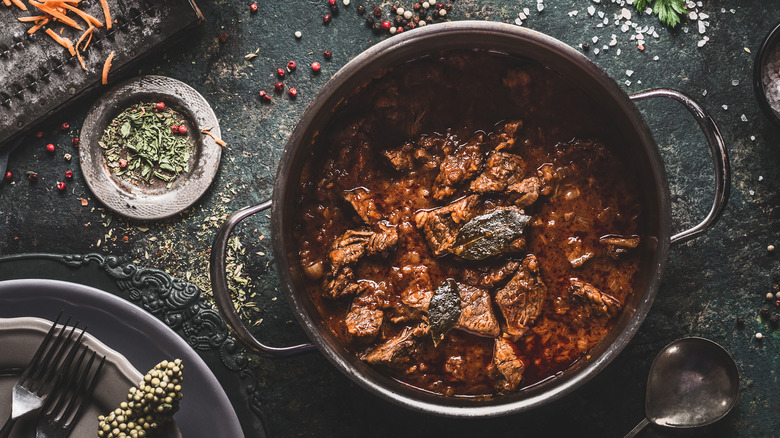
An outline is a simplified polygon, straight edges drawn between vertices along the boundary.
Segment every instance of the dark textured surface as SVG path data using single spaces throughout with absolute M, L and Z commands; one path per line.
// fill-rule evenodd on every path
M 459 1 L 453 5 L 450 18 L 513 22 L 524 6 L 532 10 L 524 26 L 546 33 L 572 45 L 590 42 L 589 56 L 629 92 L 656 87 L 676 88 L 697 98 L 712 114 L 726 139 L 733 169 L 732 194 L 726 213 L 713 229 L 691 242 L 673 247 L 659 294 L 648 318 L 626 350 L 601 374 L 566 399 L 529 413 L 488 420 L 449 420 L 417 414 L 382 401 L 353 384 L 317 353 L 283 360 L 255 359 L 252 370 L 262 390 L 259 403 L 269 436 L 570 436 L 621 436 L 642 419 L 647 371 L 655 354 L 670 341 L 690 334 L 714 339 L 733 354 L 742 377 L 740 400 L 735 410 L 719 423 L 700 431 L 677 433 L 648 430 L 641 436 L 778 436 L 780 403 L 778 373 L 780 333 L 758 315 L 760 307 L 771 304 L 771 314 L 779 310 L 763 296 L 771 290 L 780 255 L 767 253 L 766 246 L 777 243 L 780 221 L 775 208 L 779 201 L 780 129 L 763 116 L 755 102 L 751 85 L 753 55 L 763 37 L 780 19 L 776 2 L 705 1 L 699 10 L 708 14 L 707 43 L 699 49 L 696 22 L 685 22 L 675 31 L 662 30 L 653 16 L 632 14 L 641 27 L 656 26 L 659 38 L 647 36 L 644 52 L 612 23 L 622 7 L 605 0 L 598 4 L 585 0 L 546 1 L 543 13 L 536 13 L 535 2 Z M 189 84 L 205 96 L 219 117 L 224 139 L 228 142 L 215 183 L 196 206 L 181 215 L 162 222 L 129 223 L 106 213 L 92 198 L 78 172 L 77 152 L 70 144 L 94 96 L 40 126 L 46 134 L 41 140 L 31 135 L 9 161 L 15 183 L 0 185 L 0 255 L 34 252 L 77 254 L 102 251 L 183 277 L 191 270 L 190 282 L 206 275 L 201 265 L 223 214 L 268 197 L 283 145 L 301 112 L 322 84 L 347 61 L 380 39 L 364 26 L 355 9 L 361 0 L 344 7 L 328 27 L 321 24 L 328 2 L 295 0 L 284 3 L 261 2 L 258 14 L 249 14 L 248 2 L 220 1 L 201 3 L 207 22 L 183 43 L 151 58 L 136 72 L 172 76 Z M 673 102 L 639 102 L 665 158 L 672 191 L 673 219 L 677 232 L 694 224 L 707 212 L 714 191 L 711 159 L 692 118 Z M 256 218 L 240 229 L 263 318 L 260 327 L 271 345 L 278 345 L 305 340 L 283 299 L 275 300 L 279 288 L 274 263 L 257 253 L 270 254 L 267 220 Z M 236 375 L 219 375 L 242 415 L 246 430 L 253 430 L 254 417 L 243 403 L 243 387 Z M 300 92 L 297 101 L 272 92 L 276 69 L 293 59 L 299 67 L 283 81 Z M 63 194 L 54 187 L 67 168 L 77 173 Z M 605 12 L 611 23 L 598 29 L 599 18 L 590 17 L 586 10 L 591 5 Z M 274 101 L 268 105 L 256 98 L 259 88 L 270 92 Z M 23 177 L 26 170 L 38 171 L 40 181 L 32 185 Z M 614 33 L 618 44 L 596 55 L 593 49 L 608 43 Z M 63 120 L 74 126 L 69 134 L 58 132 Z M 317 60 L 324 68 L 315 75 L 307 66 Z M 52 141 L 59 146 L 53 156 L 42 147 Z M 324 49 L 334 52 L 330 62 L 322 58 Z M 259 49 L 258 56 L 250 61 L 243 56 Z M 765 334 L 762 343 L 753 338 L 756 331 Z M 292 34 L 298 29 L 304 34 L 299 41 Z M 62 158 L 65 152 L 74 156 L 70 163 Z M 744 327 L 735 324 L 738 317 L 745 318 Z M 225 44 L 217 36 L 227 33 Z

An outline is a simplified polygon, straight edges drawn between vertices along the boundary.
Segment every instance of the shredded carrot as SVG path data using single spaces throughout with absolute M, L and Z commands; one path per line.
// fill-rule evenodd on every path
M 107 84 L 108 82 L 108 74 L 111 67 L 113 58 L 116 52 L 112 51 L 107 57 L 103 67 L 102 74 L 102 84 Z
M 45 33 L 53 39 L 59 44 L 68 49 L 71 55 L 75 57 L 75 51 L 71 41 L 67 38 L 62 37 L 58 35 L 51 29 L 46 29 Z
M 62 3 L 64 8 L 72 11 L 78 15 L 86 22 L 91 26 L 93 25 L 97 27 L 103 27 L 103 24 L 97 19 L 89 14 L 88 14 L 73 6 L 66 3 Z
M 44 15 L 35 15 L 37 16 L 33 16 L 17 17 L 18 21 L 25 22 L 36 22 L 45 18 L 47 17 Z
M 110 15 L 109 7 L 107 1 L 108 0 L 100 0 L 100 3 L 104 13 L 104 16 L 106 25 L 106 29 L 109 30 L 112 28 L 111 13 Z
M 219 145 L 223 147 L 226 146 L 226 142 L 225 142 L 214 134 L 209 131 L 211 130 L 205 130 L 205 129 L 201 131 L 202 133 L 208 135 L 213 138 L 215 142 Z
M 79 30 L 85 30 L 72 19 L 66 16 L 62 13 L 58 11 L 53 7 L 30 0 L 29 3 L 31 4 L 43 12 L 47 13 L 63 23 L 75 28 Z
M 39 22 L 34 26 L 27 31 L 28 34 L 32 35 L 45 25 L 49 23 L 50 19 L 50 18 L 47 17 Z
M 84 40 L 87 35 L 91 35 L 95 28 L 91 25 L 81 36 L 77 42 L 75 46 L 76 51 L 76 55 L 83 70 L 87 70 L 84 60 L 79 49 L 80 44 Z
M 24 11 L 27 11 L 27 7 L 19 0 L 10 0 L 11 2 L 19 8 Z
M 3 0 L 3 2 L 5 5 L 6 6 L 11 6 L 11 1 L 9 0 Z
M 93 32 L 90 32 L 87 40 L 82 49 L 82 50 L 86 50 L 89 45 L 91 42 L 93 34 Z

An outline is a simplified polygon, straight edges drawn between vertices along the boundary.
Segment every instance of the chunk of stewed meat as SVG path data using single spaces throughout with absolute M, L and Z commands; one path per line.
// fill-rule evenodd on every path
M 458 283 L 458 290 L 461 302 L 461 314 L 454 328 L 461 329 L 477 335 L 492 337 L 500 335 L 500 328 L 493 311 L 491 298 L 487 290 L 467 285 L 462 283 Z
M 606 247 L 608 255 L 614 260 L 618 260 L 630 250 L 636 248 L 640 242 L 640 238 L 637 236 L 630 236 L 630 237 L 615 235 L 605 235 L 600 238 L 599 242 Z
M 323 289 L 323 296 L 330 299 L 338 299 L 347 296 L 355 295 L 359 289 L 359 285 L 355 281 L 354 272 L 350 266 L 343 266 L 337 271 L 329 274 L 325 281 L 325 285 Z
M 532 253 L 523 260 L 522 265 L 506 285 L 496 293 L 495 300 L 506 322 L 506 333 L 515 337 L 521 336 L 525 333 L 541 312 L 543 304 L 547 294 L 547 289 L 541 278 L 541 275 L 537 259 Z
M 384 312 L 378 308 L 378 303 L 374 295 L 369 292 L 355 298 L 345 319 L 346 329 L 352 341 L 365 342 L 370 342 L 377 336 L 381 328 L 384 316 Z
M 438 200 L 442 200 L 454 194 L 459 184 L 469 181 L 473 178 L 481 171 L 483 159 L 482 145 L 484 141 L 484 134 L 477 134 L 465 144 L 461 146 L 453 153 L 446 156 L 439 167 L 439 173 L 434 182 L 433 189 L 433 197 Z
M 525 173 L 525 164 L 522 158 L 517 155 L 505 152 L 493 151 L 488 156 L 485 162 L 484 170 L 470 185 L 470 190 L 477 193 L 501 192 L 505 190 L 510 186 L 517 184 L 522 180 Z
M 343 197 L 353 208 L 358 215 L 365 223 L 370 225 L 378 222 L 382 217 L 382 216 L 374 199 L 369 190 L 363 187 L 359 187 L 351 190 L 345 191 Z
M 342 267 L 356 262 L 365 255 L 374 255 L 394 248 L 398 240 L 398 234 L 396 228 L 379 223 L 380 232 L 376 232 L 363 230 L 349 230 L 334 241 L 329 257 L 331 264 L 331 271 L 335 272 Z
M 428 311 L 429 304 L 434 293 L 433 286 L 426 266 L 419 266 L 414 270 L 415 276 L 401 293 L 400 300 L 394 307 L 394 314 L 390 321 L 395 323 L 413 320 L 420 320 Z
M 497 371 L 498 376 L 497 383 L 497 389 L 501 391 L 511 391 L 517 388 L 522 380 L 525 369 L 525 365 L 518 356 L 516 346 L 509 340 L 502 337 L 497 337 L 494 342 L 493 363 Z
M 398 171 L 405 171 L 412 170 L 415 164 L 414 159 L 415 144 L 408 142 L 400 147 L 394 149 L 390 149 L 382 151 L 382 155 L 387 159 L 392 168 Z
M 420 211 L 415 214 L 415 220 L 417 228 L 422 230 L 430 247 L 433 251 L 435 255 L 441 255 L 451 248 L 456 239 L 459 228 L 465 223 L 477 215 L 480 204 L 478 195 L 470 195 L 446 206 L 431 210 L 424 211 Z
M 423 322 L 413 327 L 405 327 L 402 332 L 395 336 L 388 339 L 375 347 L 362 356 L 363 360 L 371 364 L 386 366 L 394 368 L 402 368 L 411 363 L 414 357 L 422 346 L 423 338 L 428 334 L 429 330 L 428 325 Z
M 580 302 L 588 311 L 590 316 L 600 318 L 610 318 L 616 315 L 622 307 L 621 303 L 615 298 L 599 290 L 591 284 L 573 278 L 570 282 L 569 291 L 574 298 Z
M 524 207 L 529 206 L 536 202 L 540 194 L 541 183 L 538 177 L 530 177 L 508 187 L 507 188 L 507 192 L 512 196 L 514 204 L 519 207 Z

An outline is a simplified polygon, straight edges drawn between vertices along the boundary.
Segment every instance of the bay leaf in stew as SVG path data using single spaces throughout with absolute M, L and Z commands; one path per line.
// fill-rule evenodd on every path
M 457 236 L 451 252 L 465 259 L 472 260 L 481 260 L 500 253 L 505 249 L 515 240 L 522 236 L 524 228 L 529 222 L 531 217 L 523 214 L 516 210 L 507 208 L 508 209 L 498 209 L 492 212 L 473 218 L 460 229 Z
M 430 331 L 432 335 L 434 346 L 437 346 L 441 342 L 448 331 L 454 327 L 460 318 L 461 310 L 461 300 L 456 281 L 450 278 L 444 281 L 436 290 L 430 301 L 428 310 L 429 316 Z

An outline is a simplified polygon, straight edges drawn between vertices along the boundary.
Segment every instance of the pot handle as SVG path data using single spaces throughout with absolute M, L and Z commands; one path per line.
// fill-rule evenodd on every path
M 681 92 L 670 89 L 653 89 L 628 96 L 633 100 L 642 100 L 657 97 L 671 98 L 683 104 L 687 110 L 691 113 L 702 130 L 707 140 L 712 154 L 716 180 L 715 197 L 711 210 L 702 222 L 689 229 L 673 235 L 670 239 L 670 243 L 681 243 L 692 239 L 705 231 L 715 224 L 725 209 L 730 191 L 731 172 L 724 140 L 717 126 L 711 116 L 691 97 Z
M 212 289 L 217 308 L 232 333 L 244 344 L 263 357 L 284 357 L 312 350 L 316 348 L 313 344 L 304 344 L 286 347 L 274 347 L 266 345 L 253 336 L 242 322 L 231 300 L 227 282 L 226 269 L 226 250 L 231 232 L 238 223 L 247 217 L 261 211 L 268 209 L 272 204 L 271 199 L 257 205 L 244 208 L 232 214 L 219 229 L 213 243 L 210 258 L 210 273 Z

